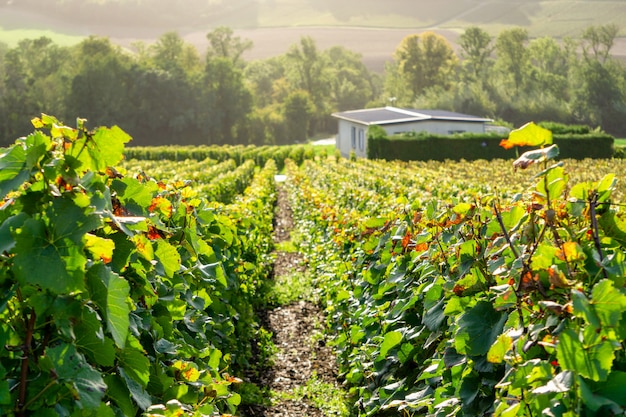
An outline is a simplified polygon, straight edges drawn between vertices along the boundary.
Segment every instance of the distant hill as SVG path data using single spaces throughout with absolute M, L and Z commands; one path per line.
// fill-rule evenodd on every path
M 424 0 L 219 0 L 0 0 L 0 11 L 22 10 L 62 19 L 68 24 L 126 26 L 164 30 L 192 30 L 201 27 L 224 25 L 239 29 L 297 26 L 346 26 L 425 29 L 429 28 L 458 29 L 471 25 L 479 25 L 495 33 L 505 26 L 514 25 L 526 27 L 532 36 L 576 36 L 585 26 L 612 23 L 622 25 L 626 20 L 626 0 L 605 1 L 599 0 Z M 11 22 L 11 26 L 21 26 L 29 22 Z M 626 36 L 626 26 L 621 33 Z
M 123 45 L 129 45 L 135 40 L 152 41 L 165 32 L 174 30 L 203 50 L 206 44 L 205 35 L 217 26 L 229 26 L 243 37 L 253 40 L 255 47 L 249 54 L 248 59 L 263 58 L 285 52 L 287 47 L 304 35 L 311 35 L 322 48 L 334 45 L 341 45 L 363 54 L 365 62 L 378 71 L 405 35 L 426 30 L 436 30 L 453 42 L 466 26 L 478 25 L 495 36 L 505 27 L 518 26 L 526 28 L 531 36 L 576 37 L 588 26 L 612 23 L 621 26 L 620 39 L 614 49 L 615 55 L 626 56 L 626 0 L 547 0 L 543 1 L 487 0 L 437 0 L 433 1 L 397 0 L 103 0 L 0 0 L 0 39 L 11 43 L 19 33 L 32 34 L 45 30 L 77 39 L 90 34 L 106 36 Z

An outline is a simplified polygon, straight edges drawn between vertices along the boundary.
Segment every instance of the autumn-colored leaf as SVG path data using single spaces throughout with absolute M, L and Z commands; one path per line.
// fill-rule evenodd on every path
M 402 247 L 406 250 L 409 245 L 411 241 L 411 233 L 409 232 L 407 232 L 403 238 L 402 241 Z
M 422 252 L 427 250 L 428 248 L 428 244 L 425 242 L 421 242 L 423 243 L 416 244 L 415 247 L 415 251 Z
M 499 144 L 499 146 L 500 146 L 507 150 L 511 149 L 516 145 L 507 139 L 502 139 Z
M 508 138 L 500 142 L 500 146 L 506 149 L 509 149 L 515 146 L 543 146 L 552 144 L 552 132 L 549 130 L 541 127 L 532 122 L 530 122 L 515 130 L 511 131 Z
M 578 243 L 571 241 L 563 243 L 562 249 L 559 249 L 556 254 L 558 258 L 565 261 L 570 262 L 582 261 L 586 259 L 586 255 Z
M 153 212 L 157 211 L 169 218 L 172 213 L 172 203 L 165 198 L 161 196 L 156 196 L 158 197 L 153 198 L 150 206 L 148 211 Z

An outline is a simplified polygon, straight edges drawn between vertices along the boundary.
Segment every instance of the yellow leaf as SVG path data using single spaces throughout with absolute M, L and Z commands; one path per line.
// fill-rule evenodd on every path
M 139 254 L 145 258 L 146 260 L 151 261 L 154 259 L 154 249 L 150 241 L 146 236 L 142 235 L 137 235 L 133 237 L 133 240 L 137 250 Z
M 570 262 L 582 261 L 586 259 L 586 256 L 579 244 L 576 242 L 569 241 L 564 243 L 562 250 L 557 251 L 557 256 L 561 259 Z
M 507 142 L 509 145 L 520 146 L 540 146 L 552 144 L 552 133 L 551 131 L 541 127 L 532 122 L 529 122 L 518 129 L 511 131 Z
M 112 240 L 99 237 L 92 234 L 86 234 L 84 240 L 85 238 L 85 249 L 91 253 L 95 260 L 101 260 L 105 263 L 111 262 L 115 245 Z
M 501 334 L 497 339 L 495 343 L 491 346 L 487 354 L 487 360 L 488 362 L 497 364 L 502 363 L 507 352 L 511 349 L 512 345 L 512 338 L 505 334 Z

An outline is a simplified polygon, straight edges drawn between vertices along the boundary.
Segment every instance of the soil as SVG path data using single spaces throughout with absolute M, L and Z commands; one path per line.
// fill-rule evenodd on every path
M 274 364 L 266 369 L 258 376 L 252 378 L 252 382 L 273 391 L 292 394 L 294 389 L 299 386 L 304 386 L 315 372 L 319 380 L 329 383 L 337 383 L 337 369 L 332 350 L 326 345 L 323 338 L 312 338 L 315 333 L 321 331 L 324 321 L 323 312 L 319 306 L 309 301 L 300 300 L 290 304 L 259 312 L 263 327 L 273 334 L 272 340 L 279 351 L 274 358 Z M 306 399 L 299 400 L 283 400 L 273 406 L 249 405 L 241 407 L 241 415 L 245 417 L 323 417 L 323 413 Z M 289 240 L 294 223 L 286 191 L 279 183 L 274 230 L 274 239 L 276 243 Z M 302 254 L 289 252 L 277 252 L 274 267 L 274 276 L 279 276 L 297 271 L 302 272 L 307 268 Z

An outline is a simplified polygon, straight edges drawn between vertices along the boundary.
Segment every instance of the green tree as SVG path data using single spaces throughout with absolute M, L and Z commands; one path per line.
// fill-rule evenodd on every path
M 315 107 L 315 116 L 311 122 L 313 131 L 323 130 L 328 127 L 330 113 L 332 108 L 329 104 L 329 68 L 327 59 L 324 54 L 320 53 L 315 42 L 311 37 L 306 36 L 301 38 L 299 43 L 291 46 L 286 54 L 286 78 L 290 85 L 290 90 L 299 89 L 303 90 L 307 92 Z
M 250 40 L 242 40 L 239 36 L 235 36 L 232 28 L 221 26 L 206 35 L 209 42 L 209 47 L 207 51 L 207 59 L 220 58 L 227 58 L 231 60 L 235 66 L 241 67 L 245 65 L 242 56 L 245 52 L 253 47 L 253 42 Z
M 63 100 L 69 79 L 69 66 L 66 57 L 66 49 L 55 45 L 50 38 L 42 37 L 35 39 L 25 39 L 20 41 L 16 47 L 6 51 L 3 66 L 4 93 L 2 97 L 6 111 L 5 132 L 8 136 L 17 137 L 25 134 L 33 127 L 29 125 L 29 120 L 42 112 L 64 114 L 65 108 Z
M 244 73 L 244 77 L 254 97 L 256 107 L 263 108 L 270 105 L 275 102 L 274 88 L 276 81 L 285 77 L 285 61 L 284 56 L 280 56 L 264 60 L 254 61 L 247 64 Z
M 10 144 L 7 134 L 6 130 L 7 112 L 7 104 L 4 98 L 7 94 L 5 85 L 6 71 L 5 66 L 6 54 L 9 49 L 8 45 L 0 41 L 0 147 Z
M 119 125 L 123 128 L 129 130 L 134 111 L 129 100 L 130 84 L 130 72 L 131 60 L 129 56 L 122 53 L 120 48 L 111 44 L 110 40 L 106 38 L 90 37 L 76 46 L 74 50 L 74 60 L 77 72 L 71 82 L 70 90 L 66 97 L 67 113 L 73 117 L 85 117 L 92 125 Z
M 578 62 L 573 72 L 572 82 L 573 98 L 572 106 L 577 122 L 601 127 L 610 133 L 620 136 L 626 134 L 626 128 L 623 122 L 626 118 L 626 69 L 623 63 L 609 55 L 618 31 L 617 25 L 606 25 L 604 26 L 591 26 L 584 31 L 579 45 L 583 52 L 582 57 Z
M 245 125 L 252 110 L 252 95 L 244 83 L 242 70 L 228 57 L 214 57 L 207 60 L 204 76 L 202 82 L 202 91 L 204 95 L 202 102 L 203 108 L 199 109 L 201 116 L 198 121 L 203 129 L 210 143 L 218 144 L 235 143 L 247 143 L 247 139 L 241 135 L 245 130 Z
M 608 25 L 591 26 L 585 29 L 582 34 L 582 42 L 581 44 L 584 56 L 589 59 L 593 59 L 603 63 L 609 59 L 611 50 L 614 44 L 616 38 L 619 32 L 619 27 L 615 24 L 606 24 Z
M 202 69 L 200 55 L 194 46 L 186 43 L 177 32 L 167 32 L 160 37 L 155 44 L 150 47 L 150 59 L 156 67 L 172 73 L 178 75 L 186 74 L 190 75 L 199 73 Z
M 310 123 L 315 113 L 315 107 L 308 93 L 303 90 L 297 90 L 290 93 L 283 105 L 284 118 L 285 118 L 289 143 L 300 142 L 306 142 L 309 131 Z
M 460 35 L 459 42 L 461 49 L 461 56 L 464 60 L 463 64 L 464 72 L 467 78 L 475 80 L 485 80 L 486 74 L 493 61 L 491 55 L 495 47 L 492 36 L 480 27 L 475 26 L 471 26 L 465 29 L 464 33 Z
M 127 117 L 129 125 L 128 132 L 133 136 L 136 145 L 163 145 L 168 144 L 195 145 L 207 143 L 202 141 L 197 126 L 196 114 L 199 107 L 199 99 L 196 86 L 191 80 L 186 77 L 155 68 L 148 68 L 133 64 L 128 76 L 130 81 L 129 86 L 128 97 L 130 108 Z
M 404 38 L 394 53 L 395 66 L 389 68 L 398 72 L 398 78 L 393 79 L 395 83 L 401 81 L 405 88 L 409 89 L 413 97 L 417 96 L 434 87 L 448 88 L 458 62 L 457 58 L 449 42 L 443 37 L 432 32 L 427 32 L 420 35 L 410 35 Z
M 526 29 L 520 28 L 505 29 L 500 33 L 496 39 L 496 48 L 497 56 L 496 65 L 499 72 L 506 79 L 511 79 L 513 84 L 514 91 L 519 92 L 523 85 L 528 69 L 528 52 L 526 48 L 526 43 L 528 40 L 528 33 Z
M 531 41 L 527 49 L 530 66 L 530 73 L 529 78 L 534 84 L 533 88 L 541 92 L 548 92 L 561 100 L 566 100 L 568 95 L 568 90 L 570 66 L 574 58 L 574 51 L 569 40 L 565 40 L 563 48 L 554 38 L 548 37 L 543 37 Z
M 333 102 L 332 106 L 335 111 L 341 111 L 362 108 L 375 97 L 379 95 L 374 77 L 368 70 L 362 61 L 362 56 L 345 48 L 339 46 L 335 46 L 324 52 L 330 65 L 330 96 Z

